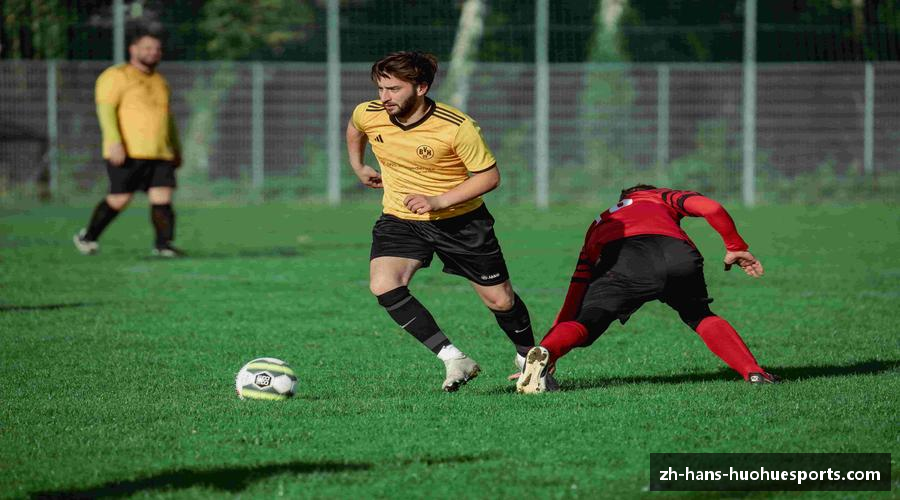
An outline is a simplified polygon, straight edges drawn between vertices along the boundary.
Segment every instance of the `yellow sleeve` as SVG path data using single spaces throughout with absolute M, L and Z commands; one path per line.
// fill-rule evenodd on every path
M 361 132 L 365 132 L 365 126 L 363 123 L 363 118 L 366 112 L 366 108 L 369 103 L 367 102 L 363 102 L 356 107 L 353 112 L 351 118 L 351 122 L 354 127 Z
M 496 160 L 483 138 L 480 128 L 470 117 L 462 123 L 459 128 L 455 137 L 453 146 L 456 153 L 464 163 L 468 171 L 477 173 L 491 168 L 496 164 Z
M 119 127 L 117 113 L 117 109 L 115 105 L 107 103 L 99 103 L 95 106 L 100 125 L 104 144 L 109 144 L 122 143 L 122 139 Z
M 95 87 L 95 102 L 98 104 L 111 104 L 117 107 L 124 87 L 124 76 L 117 66 L 106 69 L 98 78 Z

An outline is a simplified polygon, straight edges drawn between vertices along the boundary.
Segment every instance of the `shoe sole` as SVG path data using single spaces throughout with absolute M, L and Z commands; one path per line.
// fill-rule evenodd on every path
M 454 382 L 449 385 L 442 387 L 445 392 L 456 392 L 460 387 L 473 379 L 477 377 L 480 372 L 480 368 L 477 364 L 472 371 L 464 379 L 460 380 Z
M 525 367 L 516 385 L 517 392 L 523 394 L 532 394 L 546 391 L 546 370 L 549 359 L 549 353 L 545 348 L 539 347 L 534 347 L 528 352 Z

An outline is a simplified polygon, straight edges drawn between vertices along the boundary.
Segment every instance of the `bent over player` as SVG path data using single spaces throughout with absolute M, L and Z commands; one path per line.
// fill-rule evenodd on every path
M 748 250 L 748 246 L 738 233 L 731 217 L 719 203 L 695 192 L 638 185 L 622 191 L 619 202 L 599 216 L 588 229 L 564 303 L 551 329 L 538 346 L 529 351 L 525 369 L 517 382 L 517 392 L 534 393 L 546 390 L 546 372 L 563 356 L 573 348 L 590 346 L 617 318 L 623 323 L 644 303 L 658 299 L 673 308 L 690 328 L 697 332 L 710 350 L 750 383 L 775 383 L 779 378 L 762 369 L 739 335 L 728 322 L 711 311 L 703 271 L 703 258 L 679 223 L 684 216 L 703 217 L 721 235 L 726 247 L 724 262 L 726 271 L 736 264 L 749 276 L 757 278 L 763 274 L 763 266 Z
M 451 393 L 480 373 L 478 364 L 453 345 L 426 308 L 411 293 L 408 286 L 417 270 L 429 266 L 435 252 L 443 263 L 443 271 L 466 278 L 515 346 L 519 365 L 524 365 L 524 356 L 534 344 L 529 314 L 525 304 L 512 288 L 504 258 L 493 228 L 494 220 L 480 197 L 497 187 L 501 178 L 495 158 L 486 144 L 476 123 L 462 111 L 426 97 L 437 70 L 437 61 L 432 55 L 419 52 L 395 52 L 372 65 L 371 78 L 377 85 L 379 99 L 362 103 L 355 108 L 346 131 L 350 164 L 361 183 L 372 188 L 383 188 L 383 213 L 373 227 L 370 257 L 370 290 L 394 321 L 445 362 L 446 376 L 441 388 Z M 364 163 L 364 154 L 368 142 L 380 166 L 380 172 Z

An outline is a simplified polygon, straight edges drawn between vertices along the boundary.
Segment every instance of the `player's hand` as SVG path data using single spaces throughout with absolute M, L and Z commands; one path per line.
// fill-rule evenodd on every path
M 410 194 L 405 197 L 404 202 L 405 206 L 412 212 L 418 214 L 422 214 L 442 209 L 447 207 L 442 202 L 440 196 L 427 196 L 420 194 Z
M 127 156 L 125 148 L 122 143 L 115 143 L 110 146 L 110 152 L 109 161 L 113 166 L 118 167 L 122 166 L 125 162 Z
M 383 187 L 381 174 L 369 165 L 364 165 L 359 169 L 354 171 L 362 184 L 374 189 L 378 189 Z
M 732 265 L 736 264 L 749 276 L 757 278 L 764 274 L 764 270 L 762 265 L 749 251 L 727 251 L 724 258 L 725 271 L 731 270 Z
M 177 169 L 178 168 L 182 165 L 182 157 L 180 152 L 176 152 L 173 160 L 172 161 L 173 166 Z

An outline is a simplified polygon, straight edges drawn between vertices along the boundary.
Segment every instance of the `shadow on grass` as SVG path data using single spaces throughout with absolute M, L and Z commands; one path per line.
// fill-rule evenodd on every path
M 39 311 L 50 311 L 63 309 L 76 308 L 97 305 L 90 303 L 62 303 L 60 304 L 23 305 L 0 305 L 0 313 L 5 312 Z
M 741 381 L 740 377 L 733 371 L 729 369 L 722 369 L 715 372 L 683 374 L 679 375 L 639 376 L 584 378 L 567 379 L 563 376 L 560 382 L 561 391 L 573 391 L 634 384 L 679 384 L 718 381 Z M 766 367 L 767 370 L 780 376 L 784 383 L 803 379 L 833 377 L 882 373 L 898 369 L 900 361 L 896 360 L 867 360 L 847 365 L 818 365 L 802 366 Z M 491 392 L 500 393 L 511 393 L 516 391 L 514 386 L 500 388 Z
M 302 474 L 364 471 L 371 468 L 370 464 L 319 462 L 291 462 L 293 463 L 262 465 L 251 467 L 236 467 L 207 470 L 198 470 L 188 469 L 165 472 L 151 477 L 127 481 L 111 482 L 95 487 L 76 490 L 65 490 L 38 492 L 31 495 L 32 499 L 119 497 L 129 496 L 149 490 L 173 490 L 190 488 L 196 486 L 216 489 L 223 492 L 238 493 L 244 490 L 254 483 L 272 476 L 283 474 Z
M 187 259 L 191 260 L 247 258 L 289 258 L 302 256 L 302 252 L 298 249 L 294 247 L 274 247 L 272 248 L 238 248 L 231 252 L 219 251 L 192 251 L 189 249 L 184 249 L 186 255 L 181 258 L 173 259 L 161 258 L 157 256 L 149 255 L 143 257 L 143 260 L 157 261 L 175 261 Z
M 297 246 L 287 246 L 267 248 L 238 248 L 231 251 L 222 251 L 218 250 L 206 251 L 201 250 L 193 251 L 188 248 L 183 249 L 186 254 L 185 259 L 212 259 L 257 258 L 285 258 L 302 257 L 314 252 L 321 251 L 346 250 L 351 248 L 369 249 L 370 243 L 324 243 L 322 244 L 301 244 Z M 144 260 L 169 260 L 149 255 L 144 257 Z

